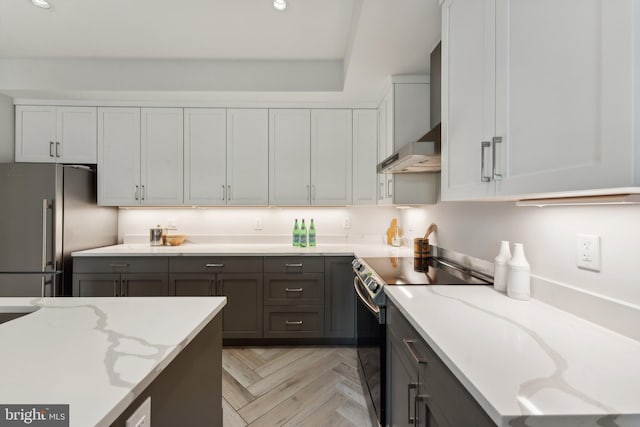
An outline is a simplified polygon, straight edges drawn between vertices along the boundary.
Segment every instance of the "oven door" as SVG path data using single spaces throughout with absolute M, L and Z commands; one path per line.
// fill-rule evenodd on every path
M 376 305 L 371 299 L 368 293 L 364 288 L 364 283 L 356 276 L 354 280 L 354 286 L 358 300 L 356 311 L 357 352 L 363 379 L 370 398 L 368 402 L 375 413 L 378 424 L 384 426 L 385 420 L 385 362 L 385 348 L 386 334 L 384 321 L 385 308 Z

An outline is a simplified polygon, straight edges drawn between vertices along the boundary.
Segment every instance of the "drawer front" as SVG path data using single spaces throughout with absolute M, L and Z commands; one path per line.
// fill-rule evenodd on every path
M 323 337 L 324 316 L 322 307 L 314 306 L 316 307 L 264 307 L 264 338 L 306 338 Z
M 168 261 L 167 257 L 93 257 L 89 258 L 82 257 L 78 257 L 73 259 L 73 273 L 166 273 L 168 270 Z
M 263 264 L 262 257 L 192 257 L 174 257 L 169 259 L 169 271 L 172 273 L 218 273 L 222 272 L 241 273 L 258 273 L 262 272 Z
M 324 301 L 324 274 L 320 273 L 309 273 L 295 274 L 279 273 L 277 274 L 267 274 L 264 276 L 265 282 L 265 288 L 264 299 L 265 305 L 323 305 Z
M 264 271 L 267 273 L 320 273 L 324 272 L 324 257 L 318 256 L 294 257 L 264 257 Z

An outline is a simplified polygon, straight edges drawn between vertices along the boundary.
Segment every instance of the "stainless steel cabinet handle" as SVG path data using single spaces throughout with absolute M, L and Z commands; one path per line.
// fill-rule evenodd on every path
M 426 359 L 420 358 L 414 348 L 416 340 L 408 339 L 407 340 L 406 338 L 402 340 L 416 363 L 421 364 L 427 364 L 428 362 Z
M 43 276 L 41 279 L 41 297 L 45 298 L 45 280 Z
M 55 148 L 56 157 L 60 158 L 60 142 L 56 142 L 56 150 Z
M 285 321 L 285 324 L 288 325 L 303 325 L 303 321 L 301 320 L 297 321 Z
M 497 166 L 496 158 L 497 144 L 501 144 L 502 142 L 502 137 L 493 137 L 492 142 L 492 176 L 494 181 L 499 181 L 503 178 L 502 174 L 500 174 L 496 172 Z
M 294 292 L 298 293 L 303 292 L 303 288 L 285 288 L 285 292 Z
M 54 146 L 54 142 L 52 141 L 50 141 L 49 153 L 50 157 L 54 157 L 53 146 Z
M 139 200 L 139 185 L 136 185 L 135 188 L 135 200 Z
M 47 262 L 47 217 L 48 203 L 47 199 L 43 199 L 42 202 L 42 271 L 46 270 Z
M 393 178 L 388 178 L 387 183 L 387 197 L 389 197 L 389 198 L 393 196 L 393 188 L 392 184 L 393 182 Z
M 482 141 L 481 144 L 481 182 L 489 182 L 491 178 L 487 176 L 486 177 L 484 173 L 485 169 L 485 148 L 489 148 L 492 144 L 488 141 Z
M 223 268 L 224 266 L 224 264 L 222 263 L 208 263 L 204 265 L 206 266 L 204 267 L 209 268 Z
M 221 185 L 221 189 L 220 193 L 221 197 L 221 200 L 225 200 L 225 185 Z
M 108 265 L 112 268 L 126 268 L 130 265 L 127 263 L 112 263 Z
M 146 185 L 142 185 L 141 188 L 141 200 L 145 200 L 146 195 L 145 186 Z
M 408 409 L 407 407 L 408 424 L 415 424 L 415 416 L 411 416 L 411 401 L 414 399 L 411 399 L 411 390 L 417 390 L 418 384 L 416 383 L 409 383 L 407 387 L 407 391 L 408 395 L 407 401 Z M 414 409 L 415 411 L 415 406 Z
M 302 268 L 303 266 L 303 264 L 301 263 L 286 263 L 285 266 L 285 268 Z

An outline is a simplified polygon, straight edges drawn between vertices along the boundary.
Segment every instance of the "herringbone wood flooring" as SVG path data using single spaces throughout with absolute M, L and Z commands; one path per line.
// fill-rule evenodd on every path
M 357 356 L 355 348 L 333 347 L 252 347 L 234 348 L 223 349 L 223 407 L 224 427 L 247 426 L 348 426 L 367 427 L 372 426 L 357 368 Z

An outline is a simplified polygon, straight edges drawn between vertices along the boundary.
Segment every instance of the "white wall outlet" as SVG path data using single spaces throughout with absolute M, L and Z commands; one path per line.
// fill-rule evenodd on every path
M 172 228 L 176 228 L 177 226 L 177 220 L 174 218 L 168 218 L 167 221 L 167 227 Z
M 344 229 L 348 229 L 351 228 L 351 220 L 349 216 L 345 216 L 343 220 L 343 227 Z
M 151 397 L 149 396 L 127 420 L 125 426 L 128 427 L 151 427 Z
M 254 223 L 254 229 L 257 230 L 261 230 L 263 229 L 263 225 L 262 218 L 260 217 L 256 217 Z
M 596 235 L 578 234 L 577 239 L 577 267 L 600 272 L 600 236 Z

